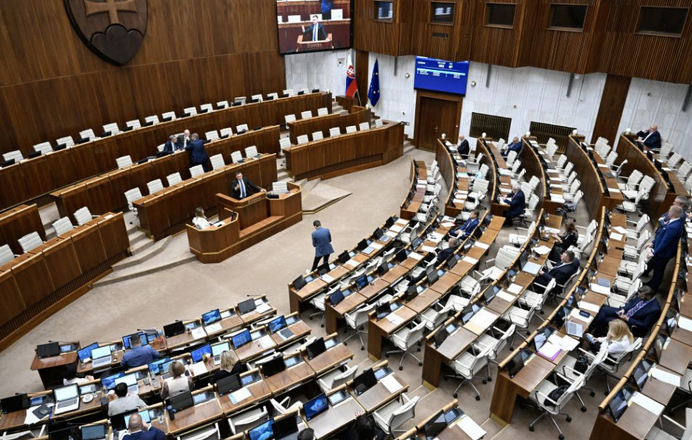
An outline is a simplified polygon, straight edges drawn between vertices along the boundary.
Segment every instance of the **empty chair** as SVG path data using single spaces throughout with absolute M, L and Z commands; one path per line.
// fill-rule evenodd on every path
M 83 131 L 82 132 L 81 130 L 79 134 L 82 139 L 94 140 L 96 137 L 95 133 L 94 133 L 93 129 L 88 129 Z
M 165 144 L 160 144 L 158 145 L 157 146 L 157 151 L 159 152 L 163 152 L 165 148 Z
M 11 151 L 3 154 L 3 160 L 6 161 L 14 160 L 16 164 L 17 163 L 23 160 L 23 156 L 21 152 L 22 151 L 16 150 L 15 151 Z
M 53 223 L 52 225 L 54 229 L 57 236 L 62 235 L 72 230 L 74 227 L 68 217 L 62 217 Z
M 461 354 L 460 356 L 453 360 L 451 366 L 456 374 L 451 376 L 445 376 L 445 378 L 451 377 L 461 379 L 461 383 L 456 388 L 453 393 L 454 398 L 458 397 L 458 390 L 467 382 L 474 390 L 476 395 L 476 400 L 480 400 L 480 394 L 478 390 L 472 382 L 473 378 L 481 378 L 484 384 L 491 378 L 488 361 L 488 357 L 491 351 L 492 347 L 485 347 L 479 350 L 473 344 L 470 349 Z M 486 369 L 486 375 L 482 377 L 477 375 L 482 369 Z
M 217 102 L 217 108 L 221 109 L 225 109 L 229 107 L 230 107 L 229 102 L 226 100 L 221 101 Z
M 261 424 L 268 418 L 268 409 L 264 406 L 259 406 L 243 412 L 234 414 L 227 419 L 230 427 L 233 434 L 241 433 Z
M 149 194 L 153 194 L 159 191 L 161 191 L 164 187 L 162 182 L 161 179 L 156 179 L 147 183 L 147 187 L 149 192 Z
M 280 149 L 283 150 L 287 148 L 290 148 L 291 144 L 290 138 L 286 137 L 287 138 L 281 138 L 279 141 Z
M 322 131 L 317 131 L 313 133 L 312 134 L 313 141 L 321 140 L 323 139 L 323 135 Z
M 164 121 L 168 121 L 175 120 L 177 116 L 176 116 L 175 112 L 171 111 L 169 112 L 162 113 L 162 118 Z
M 359 124 L 359 130 L 361 130 L 361 131 L 370 129 L 370 126 L 368 122 L 363 122 Z
M 119 169 L 122 169 L 133 165 L 132 158 L 128 155 L 126 156 L 120 157 L 116 159 L 116 162 Z
M 169 187 L 177 184 L 182 182 L 183 181 L 179 172 L 177 172 L 167 176 L 166 178 Z
M 355 125 L 351 125 L 346 127 L 346 134 L 356 133 L 357 131 L 357 129 Z
M 197 111 L 196 107 L 193 106 L 193 107 L 184 108 L 183 112 L 186 117 L 197 115 Z
M 220 134 L 221 138 L 224 138 L 232 136 L 233 134 L 232 128 L 228 127 L 227 128 L 223 128 L 220 130 Z
M 125 192 L 125 197 L 127 201 L 128 209 L 131 211 L 136 213 L 136 209 L 134 207 L 133 203 L 142 198 L 143 196 L 139 188 L 134 188 Z
M 249 130 L 249 128 L 247 124 L 241 124 L 236 127 L 236 133 L 240 134 L 241 132 L 245 132 Z
M 301 135 L 296 138 L 298 146 L 299 145 L 307 144 L 309 141 L 309 139 L 307 135 Z
M 200 105 L 200 111 L 203 113 L 211 112 L 213 111 L 213 107 L 211 103 L 207 103 Z
M 326 304 L 325 304 L 328 293 L 326 292 L 322 292 L 312 298 L 309 303 L 318 311 L 309 315 L 309 319 L 312 320 L 313 317 L 317 316 L 321 316 L 320 326 L 324 328 L 324 322 L 325 318 L 324 316 Z
M 570 416 L 562 410 L 574 395 L 577 390 L 582 387 L 584 383 L 583 379 L 574 381 L 560 396 L 555 399 L 550 398 L 549 395 L 559 387 L 547 379 L 538 385 L 538 387 L 534 392 L 529 395 L 529 399 L 536 405 L 541 413 L 538 417 L 533 420 L 529 426 L 529 431 L 534 431 L 535 424 L 541 419 L 547 415 L 550 419 L 558 431 L 560 440 L 565 438 L 559 426 L 553 416 L 562 415 L 566 415 L 568 423 L 572 420 Z
M 159 119 L 157 115 L 151 115 L 153 116 L 149 116 L 145 117 L 145 123 L 147 124 L 151 124 L 151 125 L 160 123 Z
M 684 160 L 682 156 L 679 153 L 675 152 L 666 161 L 669 168 L 675 168 L 679 161 Z
M 194 178 L 200 176 L 204 174 L 204 170 L 202 165 L 196 165 L 188 169 L 190 170 L 191 178 Z
M 0 266 L 1 266 L 13 260 L 14 259 L 14 255 L 11 249 L 7 244 L 0 246 Z
M 313 117 L 312 111 L 308 110 L 306 111 L 302 111 L 301 114 L 301 119 L 309 119 Z
M 346 366 L 345 372 L 338 368 L 337 368 L 319 378 L 318 383 L 323 393 L 325 393 L 342 385 L 354 378 L 358 370 L 358 365 L 351 367 Z
M 68 148 L 72 147 L 76 144 L 75 143 L 72 137 L 72 136 L 68 136 L 57 139 L 56 142 L 57 146 L 65 145 Z
M 40 152 L 41 154 L 45 154 L 50 152 L 53 151 L 50 142 L 42 142 L 44 143 L 37 144 L 33 146 L 33 147 L 36 152 Z
M 235 151 L 231 153 L 231 157 L 232 163 L 242 163 L 243 161 L 242 155 L 240 151 Z
M 295 93 L 293 89 L 287 89 L 283 90 L 283 92 L 284 95 L 293 96 L 295 95 Z M 288 20 L 290 23 L 292 18 L 292 17 L 296 17 L 299 19 L 296 21 L 301 21 L 301 19 L 300 15 L 296 16 L 293 16 L 289 15 Z
M 277 194 L 284 194 L 288 192 L 287 182 L 273 182 L 272 185 L 272 193 Z
M 79 209 L 74 213 L 74 216 L 78 226 L 81 226 L 92 220 L 93 216 L 92 215 L 87 207 L 83 207 Z
M 296 116 L 293 114 L 288 114 L 290 115 L 285 115 L 285 124 L 287 125 L 290 123 L 296 122 Z
M 34 231 L 18 239 L 18 241 L 24 253 L 28 252 L 38 247 L 44 243 L 38 233 Z
M 128 127 L 130 129 L 137 129 L 141 128 L 141 123 L 138 118 L 134 120 L 128 121 L 126 123 L 126 127 Z
M 278 93 L 274 92 L 267 94 L 267 99 L 274 100 L 278 99 Z
M 261 94 L 255 94 L 257 95 L 252 95 L 251 98 L 254 101 L 259 102 L 263 102 L 263 98 Z
M 339 127 L 333 127 L 329 129 L 329 136 L 332 137 L 338 136 L 342 133 L 341 132 Z
M 422 340 L 425 329 L 425 322 L 417 323 L 413 322 L 410 326 L 406 326 L 393 334 L 392 333 L 391 339 L 397 349 L 386 352 L 386 357 L 394 353 L 400 353 L 402 354 L 399 366 L 399 370 L 403 370 L 403 361 L 407 355 L 412 357 L 418 362 L 419 366 L 422 366 L 422 361 L 409 351 L 416 346 L 418 351 L 422 350 L 417 344 Z
M 242 105 L 246 104 L 247 100 L 246 96 L 240 96 L 234 98 L 234 103 L 239 103 Z
M 117 123 L 111 123 L 103 125 L 104 134 L 105 133 L 110 133 L 111 135 L 115 135 L 119 133 L 120 131 L 119 127 Z
M 213 170 L 217 170 L 225 167 L 225 162 L 223 158 L 222 154 L 216 154 L 218 155 L 211 156 L 210 159 L 212 167 Z
M 256 146 L 254 145 L 253 145 L 246 148 L 245 149 L 245 154 L 246 158 L 255 158 L 260 156 Z
M 685 161 L 683 161 L 683 162 L 677 171 L 677 175 L 681 181 L 682 181 L 686 180 L 687 176 L 692 172 L 692 166 L 689 162 Z
M 205 133 L 206 140 L 213 141 L 220 139 L 219 134 L 216 130 L 212 130 Z
M 362 335 L 366 335 L 369 333 L 365 329 L 369 319 L 369 313 L 376 308 L 376 303 L 371 304 L 367 304 L 351 312 L 344 313 L 344 318 L 348 326 L 356 332 L 345 339 L 343 342 L 345 346 L 349 340 L 354 337 L 358 337 L 361 343 L 361 350 L 365 349 Z
M 320 108 L 318 108 L 317 113 L 318 116 L 325 116 L 329 114 L 329 112 L 328 108 L 324 107 Z
M 454 310 L 455 301 L 448 300 L 444 306 L 439 302 L 434 303 L 431 307 L 423 311 L 420 315 L 422 322 L 424 322 L 427 329 L 431 331 L 441 325 L 448 317 L 450 312 Z M 465 298 L 457 297 L 459 301 L 463 301 Z
M 415 408 L 420 398 L 418 395 L 411 399 L 402 393 L 399 399 L 393 401 L 381 408 L 373 412 L 374 419 L 376 423 L 385 433 L 393 438 L 396 438 L 395 432 L 404 432 L 397 429 L 407 421 L 415 418 Z

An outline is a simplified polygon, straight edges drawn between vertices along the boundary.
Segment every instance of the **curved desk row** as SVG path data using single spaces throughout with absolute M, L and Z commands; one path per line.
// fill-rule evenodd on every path
M 171 134 L 180 133 L 187 129 L 198 133 L 203 137 L 206 131 L 229 127 L 235 132 L 235 127 L 240 124 L 247 124 L 250 128 L 284 124 L 284 115 L 291 114 L 299 115 L 303 111 L 310 110 L 315 114 L 318 108 L 327 107 L 331 113 L 332 99 L 331 93 L 321 92 L 238 106 L 140 128 L 57 151 L 4 168 L 0 169 L 0 209 L 4 209 L 22 202 L 36 198 L 56 189 L 114 169 L 118 157 L 130 155 L 134 161 L 156 154 L 156 146 L 166 142 Z M 275 142 L 274 148 L 278 148 Z
M 325 139 L 330 136 L 330 128 L 338 127 L 343 134 L 348 126 L 357 126 L 363 122 L 370 122 L 372 118 L 372 113 L 368 108 L 357 106 L 353 106 L 347 115 L 333 114 L 305 119 L 294 122 L 288 124 L 291 143 L 296 145 L 298 136 L 307 135 L 312 138 L 313 133 L 320 131 Z
M 46 241 L 46 236 L 43 223 L 40 217 L 37 205 L 35 204 L 29 206 L 25 205 L 20 205 L 5 212 L 0 215 L 0 245 L 7 244 L 11 249 L 13 253 L 18 255 L 23 252 L 22 248 L 18 240 L 22 237 L 32 232 L 38 232 L 42 239 Z
M 105 174 L 51 193 L 51 198 L 55 202 L 61 216 L 69 216 L 74 220 L 72 216 L 75 211 L 86 205 L 93 214 L 99 214 L 105 212 L 122 210 L 128 205 L 124 193 L 132 188 L 139 188 L 142 194 L 149 193 L 147 183 L 156 179 L 161 179 L 163 184 L 167 184 L 166 177 L 170 174 L 179 172 L 185 183 L 190 177 L 190 155 L 186 152 L 181 152 L 157 158 L 141 164 L 137 164 Z M 222 155 L 226 163 L 231 162 L 230 154 L 235 151 L 240 151 L 249 146 L 256 145 L 259 152 L 264 154 L 274 152 L 280 132 L 278 125 L 212 142 L 206 144 L 205 149 L 209 157 L 218 154 Z
M 205 230 L 200 230 L 188 224 L 186 227 L 190 250 L 201 263 L 218 263 L 301 221 L 302 217 L 302 201 L 300 186 L 289 182 L 289 193 L 280 195 L 278 199 L 268 199 L 266 193 L 259 193 L 242 200 L 238 200 L 222 194 L 216 194 L 219 214 L 219 225 L 215 224 Z

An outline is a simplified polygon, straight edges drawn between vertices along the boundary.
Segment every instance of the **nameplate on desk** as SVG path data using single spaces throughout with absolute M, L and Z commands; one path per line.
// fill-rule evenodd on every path
M 391 314 L 386 317 L 386 318 L 391 324 L 396 325 L 403 323 L 404 319 L 395 314 Z
M 191 334 L 192 338 L 196 340 L 197 339 L 205 338 L 207 335 L 203 327 L 198 327 L 191 330 Z
M 521 292 L 523 288 L 521 285 L 514 283 L 512 283 L 507 289 L 507 291 L 516 295 L 517 294 L 521 293 Z
M 380 381 L 390 393 L 394 393 L 402 388 L 402 386 L 397 380 L 393 374 L 390 374 L 381 379 Z
M 229 394 L 229 398 L 232 403 L 236 404 L 253 396 L 253 395 L 247 387 L 244 387 L 234 392 Z

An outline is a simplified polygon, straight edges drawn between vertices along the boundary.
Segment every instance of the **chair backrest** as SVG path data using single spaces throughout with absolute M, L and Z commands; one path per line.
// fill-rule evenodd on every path
M 272 99 L 274 100 L 278 99 L 278 93 L 274 92 L 270 92 L 272 93 L 268 93 L 267 96 L 268 99 Z
M 43 243 L 39 233 L 34 231 L 18 239 L 18 241 L 24 253 L 28 252 L 38 247 Z
M 565 167 L 563 173 L 564 175 L 568 175 L 573 171 L 574 165 L 572 162 L 569 162 Z
M 92 215 L 89 210 L 88 207 L 83 207 L 79 209 L 74 213 L 74 216 L 78 226 L 84 225 L 86 223 L 92 220 Z
M 242 154 L 240 151 L 235 151 L 231 153 L 231 157 L 232 163 L 241 163 L 243 159 Z
M 420 399 L 420 396 L 416 396 L 412 399 L 411 399 L 391 414 L 387 423 L 388 427 L 389 434 L 392 434 L 395 429 L 399 427 L 407 421 L 413 419 L 415 416 L 415 409 Z
M 280 149 L 282 149 L 282 150 L 290 147 L 291 145 L 291 143 L 290 138 L 286 137 L 287 138 L 281 138 L 279 141 Z
M 317 132 L 313 132 L 312 135 L 313 141 L 321 140 L 323 139 L 323 135 L 322 131 L 315 131 Z
M 677 172 L 677 174 L 680 178 L 681 180 L 685 180 L 685 179 L 689 174 L 692 170 L 692 166 L 689 162 L 685 161 L 684 161 L 679 168 Z
M 117 135 L 120 131 L 119 127 L 117 123 L 109 123 L 104 125 L 103 124 L 103 128 L 104 132 L 109 132 L 113 135 Z
M 220 131 L 220 135 L 221 137 L 228 136 L 232 136 L 233 134 L 232 128 L 228 127 L 226 128 L 222 128 Z
M 313 117 L 312 111 L 311 110 L 301 111 L 301 119 L 309 119 Z
M 318 108 L 317 113 L 318 116 L 325 116 L 329 114 L 329 112 L 328 108 L 324 107 L 320 108 Z
M 562 168 L 567 161 L 567 156 L 563 154 L 561 154 L 558 158 L 556 165 L 560 168 Z
M 212 130 L 205 133 L 205 136 L 207 140 L 214 141 L 220 139 L 219 134 L 216 130 Z
M 214 110 L 212 104 L 210 103 L 207 103 L 200 105 L 200 110 L 203 112 L 211 112 Z
M 606 159 L 606 164 L 609 165 L 613 165 L 618 156 L 617 153 L 613 152 L 612 152 L 610 153 L 609 153 Z
M 639 183 L 642 179 L 643 177 L 643 173 L 642 173 L 638 170 L 633 170 L 627 180 L 627 185 L 635 185 Z
M 574 194 L 575 194 L 578 189 L 580 188 L 581 184 L 580 180 L 576 179 L 575 179 L 570 186 L 569 191 L 569 193 Z
M 187 116 L 192 116 L 197 115 L 197 111 L 196 107 L 193 106 L 193 107 L 184 108 L 184 114 Z
M 644 246 L 651 236 L 651 232 L 647 230 L 643 232 L 642 233 L 637 241 L 637 249 L 641 249 Z
M 338 136 L 341 134 L 340 127 L 333 127 L 329 129 L 329 136 L 332 137 Z
M 534 191 L 536 189 L 538 184 L 540 183 L 540 180 L 536 175 L 532 176 L 528 183 Z
M 166 178 L 169 187 L 177 184 L 181 182 L 182 182 L 182 178 L 179 172 L 177 172 L 167 176 Z
M 357 131 L 357 129 L 355 125 L 351 125 L 346 127 L 346 133 L 348 134 L 352 133 L 356 133 Z
M 225 163 L 222 154 L 216 154 L 218 155 L 211 156 L 210 159 L 211 164 L 213 170 L 217 170 L 222 168 L 225 167 Z
M 356 327 L 357 328 L 363 325 L 369 321 L 369 314 L 376 306 L 375 302 L 362 307 L 355 312 L 354 319 Z
M 253 158 L 259 155 L 259 153 L 256 146 L 254 145 L 253 145 L 246 148 L 245 149 L 245 154 L 247 158 Z
M 506 162 L 508 166 L 512 166 L 514 163 L 517 157 L 517 152 L 515 151 L 510 151 L 507 156 L 507 158 Z
M 346 383 L 354 378 L 358 370 L 358 365 L 351 367 L 347 367 L 346 371 L 339 375 L 333 378 L 330 388 L 334 389 Z
M 96 136 L 93 130 L 94 129 L 86 129 L 88 130 L 80 131 L 80 138 L 86 138 L 90 140 L 92 140 L 96 138 Z
M 217 102 L 217 108 L 222 109 L 228 108 L 230 106 L 228 101 L 226 100 L 221 101 Z
M 66 145 L 66 147 L 73 147 L 75 144 L 72 136 L 65 136 L 67 137 L 63 137 L 56 140 L 56 144 L 59 145 Z
M 141 123 L 138 118 L 134 120 L 128 121 L 126 123 L 126 127 L 133 129 L 137 129 L 141 128 Z
M 284 194 L 288 192 L 287 182 L 273 182 L 272 185 L 272 192 L 275 194 Z
M 123 156 L 116 159 L 116 162 L 119 169 L 125 168 L 129 166 L 133 165 L 132 159 L 128 154 L 127 156 Z
M 54 229 L 57 236 L 59 236 L 72 230 L 74 227 L 68 217 L 62 217 L 53 223 L 52 225 Z
M 301 135 L 296 138 L 298 146 L 299 145 L 307 144 L 309 141 L 309 139 L 307 135 Z
M 291 123 L 296 122 L 296 118 L 295 114 L 288 114 L 290 115 L 285 115 L 284 120 L 285 118 L 285 123 L 287 124 Z
M 165 119 L 175 120 L 177 117 L 174 111 L 170 111 L 168 112 L 162 113 L 162 118 Z
M 37 144 L 33 146 L 34 150 L 37 152 L 41 152 L 43 154 L 49 153 L 53 150 L 51 146 L 50 142 L 42 142 L 44 143 Z
M 425 328 L 425 323 L 421 322 L 411 329 L 408 333 L 406 337 L 406 344 L 408 348 L 418 343 L 422 339 Z
M 149 116 L 145 117 L 145 123 L 149 123 L 156 124 L 160 123 L 160 121 L 158 115 L 151 115 L 153 116 Z
M 13 260 L 14 259 L 14 255 L 11 249 L 7 244 L 0 246 L 0 265 L 3 265 Z
M 142 198 L 143 196 L 140 189 L 137 187 L 138 188 L 133 188 L 129 190 L 124 193 L 126 199 L 128 203 L 128 205 L 132 205 L 132 203 Z
M 248 131 L 249 129 L 248 125 L 246 124 L 241 124 L 236 127 L 236 133 L 238 133 L 242 131 Z
M 639 220 L 636 225 L 636 232 L 640 232 L 648 225 L 650 218 L 647 214 L 644 214 Z
M 234 98 L 234 102 L 239 102 L 243 105 L 246 104 L 247 100 L 246 96 L 239 96 Z
M 361 131 L 370 129 L 370 126 L 368 122 L 361 122 L 358 127 Z
M 149 192 L 149 194 L 153 194 L 157 192 L 162 190 L 164 187 L 161 179 L 156 179 L 147 183 L 147 187 Z
M 194 178 L 200 176 L 205 173 L 202 165 L 195 165 L 189 169 L 192 178 Z

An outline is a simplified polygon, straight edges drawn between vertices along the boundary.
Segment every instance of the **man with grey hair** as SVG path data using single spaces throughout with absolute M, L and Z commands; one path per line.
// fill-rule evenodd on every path
M 191 166 L 202 165 L 205 172 L 210 170 L 209 161 L 204 145 L 204 141 L 200 139 L 198 133 L 194 133 L 190 136 L 191 141 L 185 148 L 185 150 L 190 152 Z
M 689 218 L 690 214 L 688 212 L 688 199 L 683 196 L 677 196 L 672 206 L 679 206 L 682 210 L 684 215 Z M 659 227 L 661 227 L 669 220 L 668 215 L 668 210 L 658 219 Z
M 683 211 L 680 206 L 672 205 L 668 212 L 668 220 L 657 231 L 653 241 L 647 244 L 644 249 L 648 251 L 648 259 L 647 268 L 642 276 L 646 276 L 653 270 L 652 278 L 646 283 L 655 291 L 659 288 L 663 278 L 667 264 L 676 254 L 679 241 L 682 235 L 685 230 L 684 223 L 681 219 Z
M 656 124 L 653 124 L 647 129 L 641 131 L 637 133 L 637 143 L 647 147 L 651 150 L 659 151 L 661 147 L 661 137 Z
M 184 150 L 183 149 L 182 145 L 178 142 L 178 137 L 175 135 L 170 135 L 169 140 L 165 143 L 163 151 L 165 153 L 174 153 L 180 151 Z
M 522 215 L 526 207 L 525 196 L 518 183 L 514 183 L 512 186 L 512 192 L 509 198 L 502 199 L 504 203 L 509 204 L 509 210 L 504 211 L 503 215 L 505 218 L 504 226 L 513 226 L 513 219 Z

